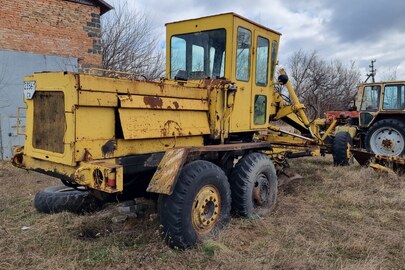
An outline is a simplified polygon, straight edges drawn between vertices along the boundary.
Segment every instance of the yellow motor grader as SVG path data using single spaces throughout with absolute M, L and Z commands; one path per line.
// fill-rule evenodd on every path
M 85 187 L 93 197 L 104 198 L 109 194 L 128 194 L 134 197 L 156 194 L 159 215 L 166 241 L 170 246 L 184 248 L 216 232 L 229 221 L 231 212 L 238 216 L 253 217 L 270 212 L 276 201 L 278 184 L 289 174 L 284 170 L 288 165 L 287 158 L 318 155 L 329 151 L 323 143 L 333 126 L 320 135 L 320 126 L 326 124 L 324 120 L 309 121 L 285 73 L 281 71 L 278 83 L 273 80 L 276 72 L 277 54 L 281 34 L 233 13 L 228 13 L 167 24 L 166 78 L 156 81 L 148 81 L 135 74 L 130 75 L 112 71 L 91 70 L 85 74 L 65 72 L 38 73 L 25 77 L 24 91 L 26 108 L 25 146 L 16 148 L 13 165 L 60 178 L 65 185 L 79 189 Z M 48 190 L 36 203 L 45 212 L 59 211 L 63 206 L 57 190 Z M 274 125 L 274 121 L 283 121 L 300 131 L 300 135 Z M 292 104 L 284 102 L 280 93 L 281 87 L 287 87 Z M 86 208 L 84 204 L 75 206 Z

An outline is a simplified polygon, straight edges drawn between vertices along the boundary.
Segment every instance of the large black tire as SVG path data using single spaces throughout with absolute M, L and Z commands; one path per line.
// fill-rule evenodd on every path
M 40 212 L 45 213 L 56 213 L 66 211 L 76 213 L 92 212 L 98 209 L 102 206 L 102 201 L 93 196 L 90 192 L 86 191 L 80 191 L 73 188 L 62 185 L 58 186 L 50 187 L 38 192 L 35 197 L 34 201 L 34 205 L 36 209 Z
M 365 141 L 365 145 L 367 150 L 375 154 L 390 156 L 399 156 L 405 154 L 405 123 L 401 121 L 394 119 L 383 119 L 373 124 L 369 129 L 366 134 Z
M 233 212 L 237 215 L 249 218 L 254 218 L 266 215 L 275 207 L 277 196 L 277 190 L 278 182 L 275 168 L 271 160 L 266 155 L 259 153 L 250 153 L 239 160 L 232 172 L 231 176 L 232 208 Z
M 338 132 L 335 136 L 333 141 L 332 148 L 333 161 L 335 166 L 347 166 L 349 165 L 349 161 L 351 157 L 350 153 L 350 149 L 352 145 L 352 138 L 348 132 L 345 132 L 341 131 L 343 132 Z
M 163 236 L 166 242 L 170 247 L 183 249 L 192 246 L 201 239 L 215 235 L 224 226 L 229 222 L 230 218 L 231 202 L 230 187 L 226 176 L 220 168 L 211 162 L 200 160 L 196 160 L 185 165 L 178 179 L 173 192 L 170 196 L 166 195 L 160 195 L 158 209 L 159 216 L 162 227 Z

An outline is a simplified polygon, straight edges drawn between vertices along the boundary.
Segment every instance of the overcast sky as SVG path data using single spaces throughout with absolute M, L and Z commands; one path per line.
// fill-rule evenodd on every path
M 309 52 L 316 50 L 318 54 L 326 59 L 338 59 L 347 64 L 352 60 L 356 62 L 362 73 L 364 80 L 371 60 L 376 58 L 377 80 L 386 79 L 391 73 L 396 72 L 397 79 L 405 80 L 405 0 L 399 0 L 294 0 L 249 0 L 220 1 L 182 0 L 127 0 L 129 8 L 142 12 L 147 12 L 164 40 L 164 23 L 227 12 L 234 12 L 282 33 L 279 54 L 280 65 L 285 66 L 291 53 L 301 49 Z M 125 0 L 106 0 L 113 5 L 125 2 Z

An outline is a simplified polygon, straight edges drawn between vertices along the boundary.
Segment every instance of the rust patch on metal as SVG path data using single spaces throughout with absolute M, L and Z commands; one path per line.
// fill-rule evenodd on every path
M 93 160 L 93 158 L 91 154 L 87 148 L 84 148 L 84 153 L 83 158 L 82 160 L 86 162 Z
M 55 91 L 37 91 L 33 97 L 34 105 L 34 115 L 33 134 L 32 143 L 34 148 L 59 153 L 64 153 L 65 149 L 64 138 L 66 130 L 65 101 L 63 92 Z
M 23 162 L 24 150 L 24 146 L 20 146 L 22 147 L 15 147 L 13 150 L 12 163 L 15 167 L 23 167 Z
M 181 127 L 177 122 L 172 120 L 168 120 L 164 125 L 164 126 L 161 130 L 161 132 L 162 136 L 166 137 L 167 136 L 171 136 L 169 135 L 175 136 L 175 131 L 172 132 L 172 134 L 170 134 L 170 130 L 171 128 L 177 131 L 179 136 L 183 136 L 182 128 Z
M 116 149 L 116 142 L 113 140 L 108 140 L 101 148 L 101 152 L 102 150 L 103 157 L 108 157 L 113 156 L 114 152 Z
M 176 101 L 174 101 L 173 104 L 177 110 L 179 107 L 179 103 Z
M 165 79 L 161 79 L 159 83 L 157 83 L 160 88 L 161 92 L 163 92 L 165 88 Z
M 145 96 L 144 99 L 144 103 L 152 108 L 162 108 L 163 104 L 163 102 L 162 98 L 158 97 L 149 96 Z
M 202 82 L 202 87 L 207 89 L 212 90 L 216 88 L 220 88 L 224 86 L 226 84 L 230 83 L 230 81 L 221 79 L 204 79 Z

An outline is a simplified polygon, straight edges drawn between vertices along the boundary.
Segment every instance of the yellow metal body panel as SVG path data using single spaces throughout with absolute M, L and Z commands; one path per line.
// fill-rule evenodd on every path
M 155 110 L 133 109 L 121 108 L 119 111 L 121 123 L 125 139 L 138 139 L 187 136 L 208 134 L 210 133 L 207 113 L 202 111 L 183 111 L 161 110 Z
M 121 94 L 136 95 L 144 95 L 164 97 L 186 98 L 195 99 L 207 99 L 208 95 L 207 90 L 203 88 L 203 86 L 196 83 L 180 84 L 168 81 L 155 82 L 147 81 L 140 81 L 123 78 L 113 78 L 84 74 L 80 74 L 80 89 L 83 91 L 90 91 L 97 95 L 97 92 L 105 92 Z
M 63 153 L 48 151 L 41 149 L 37 149 L 33 147 L 33 124 L 26 124 L 26 133 L 24 147 L 24 153 L 28 156 L 39 159 L 72 166 L 76 165 L 74 158 L 75 146 L 74 148 L 75 136 L 75 117 L 74 112 L 75 108 L 74 106 L 77 102 L 77 93 L 74 88 L 77 82 L 77 77 L 73 74 L 66 74 L 61 72 L 59 73 L 41 73 L 33 75 L 34 76 L 25 77 L 25 81 L 36 81 L 36 91 L 58 92 L 62 91 L 64 93 L 65 111 L 66 131 L 63 139 L 64 149 Z M 28 100 L 25 100 L 27 109 L 26 112 L 26 123 L 34 123 L 34 102 L 32 98 Z
M 23 164 L 22 168 L 41 171 L 42 172 L 51 172 L 56 173 L 70 177 L 73 179 L 74 178 L 74 174 L 77 168 L 77 166 L 72 166 L 63 164 L 59 162 L 52 162 L 44 158 L 44 160 L 38 159 L 39 158 L 34 158 L 27 153 L 24 148 Z
M 208 101 L 201 99 L 184 99 L 176 98 L 156 97 L 150 96 L 127 95 L 123 96 L 118 96 L 121 105 L 119 106 L 122 108 L 150 109 L 175 110 L 180 110 L 203 111 L 208 111 Z
M 113 108 L 95 107 L 77 107 L 76 112 L 76 141 L 87 140 L 108 140 L 114 138 L 115 134 L 115 117 Z
M 124 79 L 120 79 L 68 73 L 40 73 L 25 78 L 26 81 L 36 81 L 36 91 L 43 91 L 64 92 L 66 131 L 64 138 L 64 152 L 60 153 L 34 148 L 32 144 L 33 138 L 33 125 L 27 124 L 24 151 L 26 155 L 40 159 L 72 166 L 76 166 L 78 161 L 81 161 L 86 151 L 90 153 L 93 159 L 100 159 L 130 155 L 164 151 L 170 147 L 179 146 L 199 146 L 203 144 L 202 134 L 209 134 L 207 91 L 202 85 L 195 85 L 187 87 L 176 84 L 165 83 L 165 84 Z M 154 98 L 157 94 L 161 94 L 162 105 L 173 106 L 173 110 L 168 109 L 152 108 L 143 102 L 150 97 Z M 120 106 L 124 116 L 121 123 L 124 133 L 130 133 L 122 138 L 117 138 L 115 128 L 117 124 L 116 111 Z M 25 100 L 27 107 L 27 123 L 34 123 L 33 99 Z M 109 141 L 113 141 L 114 147 L 113 152 L 106 154 L 101 151 Z M 136 95 L 140 93 L 148 93 L 152 96 Z M 141 125 L 135 127 L 134 122 L 138 123 L 142 121 Z M 141 139 L 125 141 L 124 138 Z M 179 99 L 174 98 L 177 96 L 184 97 Z M 150 126 L 150 132 L 145 132 Z M 145 107 L 140 110 L 136 107 Z
M 117 94 L 115 93 L 101 92 L 97 92 L 97 94 L 96 94 L 92 91 L 79 91 L 79 98 L 78 105 L 81 106 L 86 106 L 107 107 L 117 107 L 118 103 Z
M 203 145 L 203 136 L 190 136 L 188 137 L 156 138 L 150 139 L 124 140 L 126 139 L 110 140 L 99 140 L 79 141 L 75 143 L 76 148 L 75 159 L 77 161 L 82 161 L 86 153 L 90 153 L 93 159 L 99 159 L 119 157 L 125 156 L 159 152 L 164 152 L 174 147 L 199 146 Z M 112 144 L 112 151 L 103 151 L 109 144 Z

